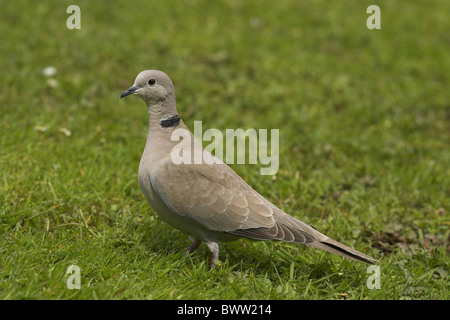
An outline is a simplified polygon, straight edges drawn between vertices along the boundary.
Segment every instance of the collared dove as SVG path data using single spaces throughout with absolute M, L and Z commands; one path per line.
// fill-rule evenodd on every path
M 372 264 L 377 260 L 340 243 L 319 232 L 309 225 L 287 214 L 266 199 L 251 187 L 227 165 L 202 149 L 189 130 L 180 118 L 176 108 L 175 90 L 172 81 L 164 72 L 156 70 L 147 70 L 138 74 L 133 85 L 121 94 L 121 98 L 134 94 L 145 101 L 149 116 L 149 131 L 144 151 L 139 165 L 138 178 L 140 187 L 150 205 L 163 221 L 190 236 L 191 243 L 184 253 L 190 253 L 197 249 L 201 241 L 205 242 L 212 254 L 211 267 L 217 263 L 219 256 L 219 243 L 245 238 L 256 240 L 278 240 L 304 244 L 359 261 Z M 193 144 L 192 153 L 196 146 L 206 155 L 213 158 L 215 162 L 174 163 L 171 153 L 180 142 L 172 138 L 172 134 L 179 129 L 186 130 Z

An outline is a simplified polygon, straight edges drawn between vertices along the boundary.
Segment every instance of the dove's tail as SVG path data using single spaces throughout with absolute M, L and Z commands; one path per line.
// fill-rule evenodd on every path
M 328 237 L 324 240 L 316 241 L 309 243 L 305 243 L 311 246 L 317 248 L 336 254 L 352 259 L 369 264 L 373 264 L 379 260 L 375 259 L 358 251 L 340 243 Z
M 231 234 L 256 240 L 277 240 L 296 243 L 301 243 L 307 245 L 362 262 L 370 264 L 374 264 L 377 260 L 356 250 L 349 247 L 338 242 L 319 232 L 311 226 L 286 214 L 277 218 L 283 222 L 276 222 L 272 228 L 260 228 L 240 229 L 227 232 Z

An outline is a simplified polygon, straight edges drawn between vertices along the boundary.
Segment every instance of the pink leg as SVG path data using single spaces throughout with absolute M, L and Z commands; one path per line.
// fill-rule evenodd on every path
M 190 237 L 191 241 L 192 241 L 190 245 L 188 247 L 183 254 L 184 257 L 186 254 L 194 252 L 198 247 L 201 243 L 201 241 L 192 237 Z
M 219 255 L 219 248 L 218 243 L 214 242 L 209 242 L 205 244 L 208 246 L 206 247 L 208 247 L 212 254 L 211 259 L 211 268 L 212 268 L 218 263 Z

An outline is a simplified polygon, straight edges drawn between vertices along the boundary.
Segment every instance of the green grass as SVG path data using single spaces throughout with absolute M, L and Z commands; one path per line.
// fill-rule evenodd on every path
M 381 8 L 382 30 L 367 30 L 365 9 L 375 1 L 281 1 L 76 1 L 81 8 L 81 30 L 66 29 L 66 8 L 75 1 L 14 1 L 3 2 L 0 14 L 1 53 L 0 126 L 0 299 L 449 299 L 450 107 L 449 95 L 450 43 L 450 1 L 376 1 Z M 137 73 L 146 69 L 161 69 L 170 75 L 175 84 L 180 115 L 192 130 L 194 120 L 203 120 L 203 129 L 252 128 L 280 128 L 280 169 L 276 177 L 259 175 L 259 165 L 232 165 L 235 170 L 258 191 L 287 212 L 315 226 L 318 230 L 380 260 L 381 289 L 367 289 L 367 266 L 297 244 L 240 241 L 221 245 L 221 265 L 209 270 L 209 252 L 204 244 L 191 257 L 181 257 L 189 238 L 161 222 L 143 198 L 137 182 L 137 171 L 147 132 L 146 108 L 139 99 L 119 100 L 120 93 L 132 84 Z M 81 290 L 68 290 L 66 269 L 74 263 L 81 268 Z M 53 88 L 41 71 L 48 66 L 55 66 L 57 86 Z

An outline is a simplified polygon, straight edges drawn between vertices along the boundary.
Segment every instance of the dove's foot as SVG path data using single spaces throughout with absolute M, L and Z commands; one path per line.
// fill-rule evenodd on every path
M 211 259 L 211 268 L 212 268 L 218 263 L 219 255 L 219 247 L 218 243 L 214 242 L 207 242 L 206 244 L 212 254 Z
M 194 252 L 198 247 L 201 243 L 201 241 L 195 238 L 191 237 L 188 238 L 190 238 L 192 242 L 191 243 L 188 247 L 183 254 L 184 257 L 187 254 Z

